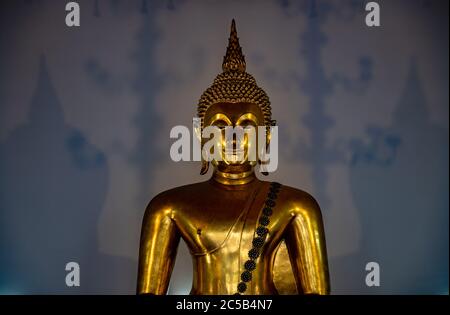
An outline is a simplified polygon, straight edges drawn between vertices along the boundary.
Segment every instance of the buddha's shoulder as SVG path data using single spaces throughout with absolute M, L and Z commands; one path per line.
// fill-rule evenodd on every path
M 147 208 L 148 210 L 151 209 L 154 211 L 164 208 L 177 206 L 186 202 L 193 202 L 197 199 L 204 195 L 208 185 L 206 181 L 197 183 L 181 186 L 166 190 L 158 194 L 152 198 Z
M 278 196 L 277 204 L 280 205 L 283 210 L 288 212 L 293 215 L 298 214 L 306 214 L 321 217 L 321 210 L 319 204 L 315 198 L 309 193 L 303 190 L 285 185 L 283 185 Z

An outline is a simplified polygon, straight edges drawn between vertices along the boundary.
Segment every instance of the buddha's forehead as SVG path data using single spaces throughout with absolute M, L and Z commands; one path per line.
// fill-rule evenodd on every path
M 264 119 L 263 112 L 257 104 L 244 102 L 234 103 L 227 103 L 217 103 L 212 105 L 207 109 L 205 113 L 204 120 L 206 124 L 217 114 L 222 114 L 227 116 L 232 122 L 236 122 L 241 116 L 248 113 L 252 113 L 257 119 L 258 124 L 264 125 Z

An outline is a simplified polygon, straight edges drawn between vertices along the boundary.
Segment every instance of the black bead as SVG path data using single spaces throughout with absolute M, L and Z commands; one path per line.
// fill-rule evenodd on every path
M 253 259 L 257 259 L 258 258 L 260 253 L 259 254 L 259 250 L 255 248 L 252 248 L 249 252 L 248 254 L 249 258 Z
M 277 197 L 276 193 L 272 192 L 269 192 L 268 197 L 270 199 L 275 200 Z
M 241 281 L 238 285 L 238 292 L 242 293 L 246 291 L 247 287 L 246 283 L 242 282 Z
M 269 216 L 272 215 L 273 212 L 271 208 L 267 207 L 266 207 L 264 208 L 263 209 L 263 213 L 265 216 Z
M 269 191 L 276 194 L 280 191 L 280 187 L 278 187 L 270 186 Z
M 262 237 L 266 235 L 268 233 L 268 229 L 264 227 L 260 226 L 259 226 L 256 231 L 257 235 Z
M 247 271 L 244 271 L 241 275 L 241 280 L 245 282 L 249 282 L 252 278 L 252 276 L 251 272 Z
M 268 225 L 270 221 L 268 217 L 263 215 L 263 216 L 260 217 L 259 222 L 262 226 L 266 226 Z
M 272 187 L 279 187 L 277 188 L 281 187 L 281 184 L 277 182 L 273 182 L 271 183 Z
M 252 243 L 255 248 L 261 248 L 264 244 L 264 239 L 260 237 L 255 237 L 257 238 L 254 238 Z
M 244 265 L 245 269 L 249 271 L 253 271 L 256 267 L 256 265 L 255 261 L 251 260 L 247 260 Z
M 265 203 L 266 205 L 267 206 L 273 208 L 275 205 L 275 201 L 270 199 L 267 199 Z

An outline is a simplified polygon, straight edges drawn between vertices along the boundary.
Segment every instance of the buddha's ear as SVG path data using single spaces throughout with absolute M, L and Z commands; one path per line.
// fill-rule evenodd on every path
M 269 149 L 271 138 L 271 128 L 269 128 L 265 127 L 267 128 L 266 135 L 266 151 L 270 150 Z M 263 162 L 259 159 L 258 160 L 259 167 L 261 174 L 262 174 L 266 176 L 269 175 L 268 170 L 267 172 L 266 167 Z M 271 120 L 271 127 L 274 126 L 276 126 L 276 120 Z
M 272 134 L 271 135 L 271 130 L 269 127 L 268 130 L 266 134 L 266 150 L 270 149 L 269 148 L 270 143 Z M 271 120 L 271 126 L 276 126 L 276 120 Z
M 205 151 L 207 157 L 206 161 L 203 155 L 203 145 L 204 145 L 203 141 L 200 141 L 201 155 L 201 166 L 200 175 L 203 175 L 207 173 L 209 168 L 209 155 L 207 151 Z
M 200 146 L 201 164 L 200 176 L 201 175 L 203 175 L 207 173 L 209 168 L 209 162 L 204 159 L 203 156 L 203 146 L 202 129 L 202 125 L 201 118 L 199 117 L 194 117 L 193 120 L 193 131 L 195 135 L 196 140 L 197 140 Z
M 266 134 L 266 152 L 269 148 L 271 137 L 271 133 L 269 129 Z
M 198 142 L 200 146 L 201 164 L 200 176 L 201 175 L 203 175 L 207 173 L 209 168 L 209 162 L 205 160 L 204 160 L 202 152 L 203 152 L 203 144 L 201 122 L 201 118 L 197 117 L 193 118 L 193 132 L 195 133 L 195 137 Z
M 193 119 L 193 128 L 196 138 L 199 142 L 200 144 L 202 141 L 202 133 L 201 122 L 201 118 L 197 117 L 196 117 L 194 118 Z

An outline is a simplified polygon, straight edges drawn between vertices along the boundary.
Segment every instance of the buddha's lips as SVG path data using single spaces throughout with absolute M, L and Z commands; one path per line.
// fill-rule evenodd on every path
M 232 162 L 241 162 L 245 160 L 246 159 L 244 150 L 240 150 L 238 151 L 225 151 L 225 159 L 226 159 Z
M 236 155 L 243 154 L 246 152 L 243 150 L 232 150 L 230 151 L 225 151 L 224 150 L 225 154 L 232 155 Z

